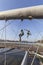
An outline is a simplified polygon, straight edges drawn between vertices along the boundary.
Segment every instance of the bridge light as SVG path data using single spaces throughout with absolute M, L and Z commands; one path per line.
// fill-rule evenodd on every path
M 32 16 L 28 16 L 29 19 L 31 20 L 33 17 Z

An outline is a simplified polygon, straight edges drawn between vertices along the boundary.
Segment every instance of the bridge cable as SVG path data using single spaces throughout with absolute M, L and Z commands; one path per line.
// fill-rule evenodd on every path
M 6 25 L 2 28 L 0 30 L 1 31 L 10 25 L 12 22 L 10 22 L 10 23 Z
M 5 40 L 4 45 L 6 49 L 6 23 L 7 21 L 5 19 Z M 4 65 L 8 65 L 5 63 L 7 63 L 6 60 L 6 51 L 5 53 L 5 60 Z
M 36 54 L 35 54 L 33 59 L 31 63 L 31 65 L 33 65 L 34 61 L 36 57 L 36 55 L 39 49 L 39 45 L 36 51 Z
M 1 33 L 1 35 L 0 39 L 4 38 L 3 37 L 4 28 Z
M 33 65 L 34 61 L 36 57 L 36 55 L 39 49 L 39 46 L 38 46 L 35 54 L 33 59 L 31 63 L 31 65 Z M 40 35 L 40 32 L 39 33 Z

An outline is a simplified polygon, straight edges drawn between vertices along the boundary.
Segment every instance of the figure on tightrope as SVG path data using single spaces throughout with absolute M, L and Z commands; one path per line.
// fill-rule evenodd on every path
M 19 36 L 19 40 L 21 43 L 21 39 L 24 34 L 24 33 L 23 29 L 21 29 Z M 27 31 L 27 38 L 31 35 L 30 31 L 25 29 L 24 30 Z
M 21 37 L 25 34 L 24 33 L 23 29 L 22 29 L 19 35 L 19 41 L 21 41 Z
M 27 31 L 27 38 L 31 35 L 30 31 Z

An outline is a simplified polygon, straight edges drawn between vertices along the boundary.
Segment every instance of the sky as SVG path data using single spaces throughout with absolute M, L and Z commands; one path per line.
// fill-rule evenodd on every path
M 22 30 L 23 28 L 25 34 L 24 35 L 22 38 L 22 40 L 35 41 L 33 40 L 43 39 L 43 19 L 38 19 L 26 20 L 24 19 L 23 21 L 19 20 L 8 20 L 6 23 L 6 25 L 10 23 L 11 21 L 11 24 L 10 25 L 6 27 L 6 39 L 13 40 L 19 40 L 19 36 L 18 36 L 20 32 L 21 28 Z M 26 7 L 39 5 L 43 5 L 43 0 L 0 0 L 0 11 L 2 11 L 14 9 Z M 1 31 L 0 32 L 0 39 L 5 39 L 5 29 Z M 4 21 L 0 20 L 0 29 L 4 27 L 5 25 L 5 21 L 3 20 Z M 30 30 L 31 34 L 27 39 L 27 37 L 26 33 L 28 32 L 24 30 L 25 29 Z

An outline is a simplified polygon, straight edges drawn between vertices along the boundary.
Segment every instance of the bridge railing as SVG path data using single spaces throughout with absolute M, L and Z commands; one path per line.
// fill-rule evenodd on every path
M 21 65 L 27 65 L 28 53 L 28 52 L 27 50 L 22 61 Z

